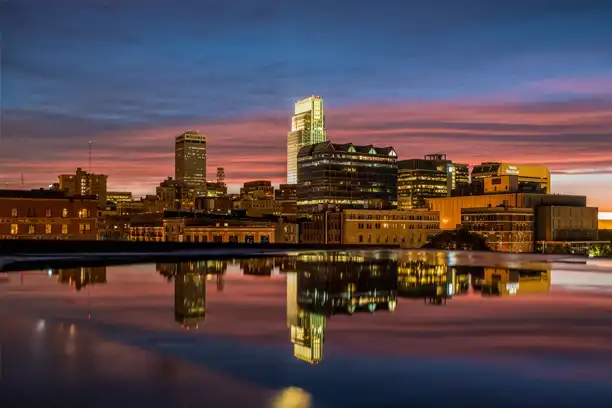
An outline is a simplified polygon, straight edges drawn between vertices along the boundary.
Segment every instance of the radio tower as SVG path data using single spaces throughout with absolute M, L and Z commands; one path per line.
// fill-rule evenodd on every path
M 226 184 L 224 183 L 225 179 L 225 172 L 223 167 L 217 167 L 217 183 L 222 184 Z

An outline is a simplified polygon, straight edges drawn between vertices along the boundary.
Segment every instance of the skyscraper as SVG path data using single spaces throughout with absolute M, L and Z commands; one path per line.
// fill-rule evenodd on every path
M 342 144 L 337 144 L 327 141 L 300 148 L 298 155 L 298 172 L 300 181 L 297 188 L 297 203 L 299 212 L 305 214 L 318 210 L 321 205 L 334 205 L 339 208 L 394 208 L 397 203 L 397 155 L 393 147 L 378 147 L 371 145 L 363 146 L 350 143 Z
M 59 189 L 65 191 L 70 195 L 95 195 L 98 197 L 100 204 L 105 204 L 107 199 L 107 175 L 89 173 L 78 167 L 74 174 L 62 174 L 58 176 L 59 182 Z
M 287 184 L 297 184 L 297 156 L 300 149 L 305 146 L 323 142 L 326 140 L 326 134 L 323 107 L 323 99 L 317 96 L 310 97 L 296 102 L 292 119 L 291 130 L 288 134 L 287 145 Z
M 403 160 L 398 162 L 398 208 L 402 210 L 407 210 L 426 207 L 426 198 L 446 197 L 450 196 L 452 191 L 457 188 L 457 185 L 466 185 L 469 181 L 469 174 L 468 165 L 455 163 L 447 159 L 445 154 L 426 155 L 423 159 L 413 159 Z
M 175 179 L 194 189 L 196 196 L 204 196 L 206 192 L 206 136 L 194 131 L 188 131 L 175 138 Z

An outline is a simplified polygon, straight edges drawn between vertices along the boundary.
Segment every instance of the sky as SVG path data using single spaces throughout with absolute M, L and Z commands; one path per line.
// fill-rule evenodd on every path
M 553 192 L 588 195 L 588 204 L 612 212 L 612 2 L 603 0 L 441 0 L 419 1 L 311 0 L 307 3 L 278 0 L 0 0 L 1 57 L 0 64 L 0 184 L 18 186 L 22 174 L 27 187 L 41 187 L 57 181 L 57 175 L 88 167 L 88 141 L 93 142 L 91 171 L 108 175 L 109 190 L 131 190 L 137 195 L 153 192 L 161 180 L 173 174 L 173 137 L 190 128 L 208 135 L 208 178 L 214 179 L 217 166 L 224 166 L 230 190 L 246 180 L 262 179 L 285 182 L 286 140 L 294 101 L 314 94 L 323 97 L 328 138 L 337 143 L 351 142 L 395 147 L 401 160 L 441 152 L 458 163 L 477 164 L 486 160 L 548 165 L 553 171 Z

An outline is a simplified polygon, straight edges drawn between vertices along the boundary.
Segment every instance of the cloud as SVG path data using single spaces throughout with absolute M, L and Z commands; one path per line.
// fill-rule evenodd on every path
M 394 146 L 401 159 L 419 157 L 434 152 L 443 152 L 456 162 L 475 164 L 485 161 L 506 161 L 549 165 L 554 173 L 578 175 L 609 174 L 612 167 L 612 100 L 603 97 L 560 102 L 516 102 L 510 103 L 488 102 L 439 102 L 360 105 L 328 108 L 326 114 L 329 139 L 333 141 Z M 208 135 L 208 160 L 209 174 L 214 177 L 216 166 L 225 166 L 228 184 L 235 185 L 249 179 L 270 179 L 277 183 L 284 181 L 286 157 L 286 135 L 289 129 L 289 116 L 282 113 L 241 116 L 202 123 L 191 122 L 187 125 L 144 126 L 137 124 L 121 126 L 108 121 L 91 122 L 87 120 L 68 116 L 26 111 L 5 111 L 3 117 L 1 173 L 11 180 L 23 173 L 30 186 L 45 185 L 55 181 L 56 174 L 72 171 L 78 166 L 87 168 L 87 140 L 93 140 L 93 171 L 109 174 L 109 189 L 133 189 L 138 193 L 151 192 L 160 181 L 173 173 L 173 137 L 188 129 L 197 129 Z M 44 149 L 32 149 L 33 145 Z

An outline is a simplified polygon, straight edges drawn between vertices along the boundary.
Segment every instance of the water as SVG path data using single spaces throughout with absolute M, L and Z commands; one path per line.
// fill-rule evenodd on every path
M 0 279 L 0 407 L 43 406 L 79 407 L 138 406 L 159 407 L 219 406 L 224 407 L 402 407 L 406 406 L 527 407 L 609 407 L 612 391 L 612 266 L 609 262 L 546 256 L 408 251 L 360 252 L 305 252 L 272 257 L 63 269 L 12 273 Z

